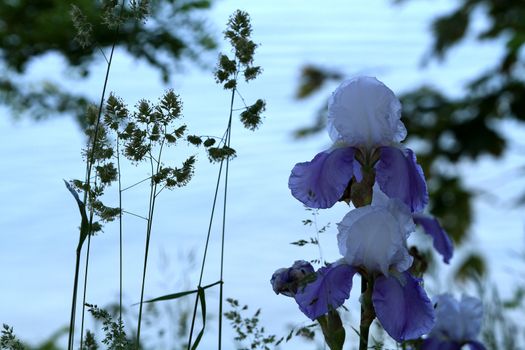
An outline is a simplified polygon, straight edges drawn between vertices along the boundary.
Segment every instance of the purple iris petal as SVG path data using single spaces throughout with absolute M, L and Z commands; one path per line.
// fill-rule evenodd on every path
M 313 208 L 328 208 L 334 205 L 343 195 L 353 175 L 354 159 L 354 149 L 350 147 L 338 148 L 330 152 L 326 151 L 320 153 L 315 156 L 311 162 L 298 163 L 293 167 L 288 184 L 293 196 L 307 206 Z
M 451 240 L 448 235 L 443 229 L 439 223 L 436 218 L 427 216 L 420 214 L 414 214 L 413 217 L 414 222 L 422 226 L 425 232 L 433 238 L 433 245 L 436 250 L 443 256 L 443 261 L 448 264 L 453 254 L 453 245 Z
M 390 336 L 399 342 L 410 339 L 415 339 L 429 332 L 432 328 L 434 324 L 434 310 L 431 302 L 420 284 L 421 280 L 412 276 L 407 272 L 403 272 L 399 278 L 382 276 L 378 277 L 375 283 L 372 298 L 373 303 L 377 317 L 383 327 Z
M 470 349 L 471 350 L 486 350 L 486 347 L 481 343 L 477 341 L 469 341 L 466 343 Z
M 408 205 L 412 212 L 419 212 L 423 210 L 428 201 L 428 194 L 424 174 L 416 159 L 414 152 L 409 149 L 401 150 L 394 147 L 382 147 L 379 160 L 376 166 L 376 178 L 381 190 L 391 198 L 398 198 Z
M 317 279 L 304 287 L 304 289 L 299 288 L 295 297 L 301 311 L 312 320 L 314 320 L 321 316 L 326 314 L 329 310 L 337 308 L 343 304 L 345 300 L 349 297 L 352 286 L 352 279 L 357 270 L 346 264 L 333 264 L 326 267 L 320 268 L 317 272 Z
M 421 347 L 421 350 L 461 350 L 461 344 L 452 341 L 446 340 L 442 340 L 434 337 L 430 337 L 426 339 L 425 339 Z

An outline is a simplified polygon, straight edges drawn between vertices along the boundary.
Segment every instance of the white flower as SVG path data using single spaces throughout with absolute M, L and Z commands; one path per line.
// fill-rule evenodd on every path
M 451 294 L 442 294 L 434 298 L 436 317 L 436 322 L 430 336 L 439 337 L 458 342 L 462 342 L 476 339 L 480 333 L 483 314 L 483 309 L 481 301 L 476 298 L 463 295 L 460 301 L 456 300 Z
M 370 205 L 352 210 L 343 219 L 338 225 L 338 244 L 340 252 L 351 266 L 364 266 L 369 271 L 380 272 L 388 276 L 389 268 L 394 268 L 400 272 L 406 271 L 411 265 L 413 260 L 408 251 L 406 241 L 409 235 L 415 228 L 410 211 L 400 200 L 380 196 L 380 192 L 374 191 L 374 202 Z
M 400 119 L 401 115 L 401 104 L 392 91 L 374 77 L 358 77 L 344 81 L 333 93 L 328 103 L 328 129 L 330 136 L 334 142 L 342 141 L 351 146 L 363 146 L 367 148 L 378 146 L 386 146 L 403 140 L 406 136 L 406 128 Z

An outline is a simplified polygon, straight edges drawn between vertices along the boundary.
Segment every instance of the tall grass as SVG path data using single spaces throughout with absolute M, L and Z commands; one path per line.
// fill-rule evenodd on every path
M 169 90 L 155 104 L 143 99 L 130 111 L 125 102 L 112 93 L 106 99 L 106 91 L 113 59 L 115 41 L 108 56 L 101 52 L 106 59 L 106 73 L 99 106 L 91 108 L 87 113 L 88 126 L 86 130 L 88 141 L 84 154 L 86 173 L 84 180 L 73 180 L 66 183 L 79 208 L 81 219 L 79 241 L 77 246 L 68 341 L 68 350 L 75 347 L 78 294 L 82 248 L 86 247 L 80 334 L 80 349 L 93 347 L 93 333 L 84 331 L 86 308 L 93 317 L 102 322 L 106 337 L 103 342 L 108 348 L 123 349 L 142 349 L 141 339 L 144 304 L 176 299 L 195 293 L 195 299 L 187 345 L 187 349 L 196 349 L 202 339 L 206 322 L 206 289 L 219 286 L 218 333 L 217 348 L 222 349 L 223 286 L 229 163 L 236 153 L 232 145 L 232 130 L 234 111 L 239 110 L 235 105 L 242 77 L 246 83 L 260 75 L 261 69 L 253 64 L 256 45 L 251 39 L 251 27 L 249 14 L 238 10 L 229 18 L 224 36 L 231 46 L 233 55 L 221 54 L 214 72 L 215 80 L 225 89 L 231 91 L 225 131 L 221 138 L 189 134 L 186 124 L 182 123 L 182 100 L 173 90 Z M 173 293 L 146 301 L 144 299 L 148 270 L 148 259 L 158 196 L 165 190 L 188 185 L 195 170 L 196 156 L 189 156 L 178 166 L 165 163 L 163 156 L 167 147 L 177 147 L 185 142 L 190 145 L 204 148 L 210 161 L 217 163 L 219 168 L 197 289 Z M 91 242 L 94 234 L 102 230 L 103 224 L 117 219 L 119 223 L 119 287 L 118 318 L 116 322 L 108 312 L 86 302 Z M 126 335 L 122 316 L 123 274 L 123 252 L 125 248 L 123 240 L 123 214 L 136 216 L 145 220 L 145 241 L 138 317 L 134 342 Z M 223 190 L 220 255 L 220 273 L 219 280 L 206 286 L 202 285 L 219 190 L 222 184 Z M 122 198 L 122 193 L 144 182 L 149 182 L 146 214 L 134 213 L 126 210 Z M 123 18 L 123 10 L 126 5 L 126 1 L 105 8 L 104 18 L 117 14 L 116 25 L 107 27 L 116 35 L 122 22 L 134 20 L 144 20 L 146 13 L 144 3 L 132 2 L 131 8 L 135 10 L 135 18 Z M 240 119 L 246 129 L 256 130 L 262 121 L 261 113 L 265 110 L 265 102 L 259 98 L 253 105 L 247 105 L 241 96 L 242 103 Z M 148 169 L 149 176 L 126 188 L 122 188 L 122 158 Z M 83 34 L 89 31 L 89 23 L 82 22 L 84 18 L 79 9 L 75 8 L 77 33 L 85 45 L 89 44 L 89 37 Z M 118 186 L 118 207 L 105 206 L 105 190 L 116 181 Z M 202 329 L 196 334 L 195 330 L 199 305 L 202 318 Z

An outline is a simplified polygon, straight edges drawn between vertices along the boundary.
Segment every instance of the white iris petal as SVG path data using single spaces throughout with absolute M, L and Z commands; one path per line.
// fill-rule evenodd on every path
M 396 200 L 388 200 L 385 205 L 375 206 L 367 206 L 355 209 L 348 213 L 338 225 L 338 240 L 339 250 L 349 264 L 353 266 L 364 266 L 370 271 L 376 271 L 388 275 L 389 268 L 394 268 L 398 271 L 405 271 L 412 265 L 412 258 L 409 254 L 406 243 L 406 239 L 414 227 L 410 214 L 402 203 Z
M 376 78 L 370 77 L 357 77 L 343 82 L 334 92 L 330 98 L 328 106 L 328 131 L 333 142 L 343 141 L 350 146 L 363 146 L 368 147 L 387 145 L 402 141 L 406 136 L 406 129 L 400 119 L 401 115 L 401 104 L 393 92 Z

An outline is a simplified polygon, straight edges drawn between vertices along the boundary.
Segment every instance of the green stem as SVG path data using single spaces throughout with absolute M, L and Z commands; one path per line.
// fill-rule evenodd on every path
M 88 275 L 89 265 L 90 247 L 91 235 L 88 235 L 87 242 L 86 260 L 85 262 L 84 281 L 82 308 L 81 322 L 80 335 L 80 350 L 84 349 L 83 348 L 83 342 L 84 338 L 83 334 L 84 330 L 85 312 L 85 308 L 87 291 Z
M 160 173 L 161 163 L 161 158 L 163 149 L 164 141 L 160 142 L 160 147 L 157 162 L 155 170 L 153 163 L 153 157 L 150 157 L 150 161 L 152 173 L 152 181 L 150 187 L 150 191 L 149 208 L 147 226 L 146 239 L 143 269 L 141 291 L 138 320 L 136 345 L 138 350 L 140 347 L 141 323 L 142 320 L 145 283 L 146 276 L 150 242 L 152 229 L 152 225 L 155 206 L 156 197 L 157 193 L 157 183 L 153 181 L 153 175 Z
M 120 140 L 117 132 L 116 144 L 117 162 L 118 183 L 119 199 L 119 323 L 122 323 L 122 307 L 123 285 L 123 234 L 122 211 L 122 191 L 121 176 L 120 155 L 119 144 Z
M 105 97 L 106 89 L 107 89 L 114 51 L 117 44 L 117 37 L 120 29 L 120 25 L 117 25 L 115 32 L 115 39 L 112 44 L 109 59 L 106 58 L 107 63 L 104 81 L 99 105 L 98 112 L 92 144 L 92 148 L 86 164 L 86 169 L 85 184 L 89 185 L 91 181 L 91 173 L 94 160 L 97 138 Z M 69 327 L 68 344 L 68 350 L 73 350 L 74 344 L 75 319 L 76 313 L 76 303 L 78 288 L 78 277 L 80 261 L 82 238 L 80 238 L 76 254 L 75 276 L 74 281 L 71 314 Z M 127 1 L 122 1 L 120 8 L 120 16 L 121 14 Z M 84 191 L 84 204 L 87 204 L 88 191 Z
M 372 302 L 372 293 L 374 285 L 374 276 L 366 272 L 361 274 L 361 301 L 360 328 L 360 333 L 359 350 L 364 350 L 368 349 L 369 332 L 371 324 L 375 318 L 375 311 Z M 356 208 L 370 205 L 372 201 L 372 188 L 375 181 L 375 170 L 370 166 L 371 160 L 371 156 L 367 153 L 365 153 L 365 162 L 363 165 L 363 177 L 362 181 L 352 188 L 352 200 Z
M 220 282 L 221 280 L 219 295 L 219 308 L 218 341 L 218 350 L 222 350 L 222 332 L 223 310 L 223 286 L 224 282 L 223 278 L 224 264 L 224 248 L 225 242 L 226 220 L 227 197 L 228 185 L 229 163 L 229 157 L 226 160 L 224 187 L 223 210 L 222 224 L 221 243 L 220 271 Z M 236 90 L 233 89 L 231 99 L 230 112 L 227 131 L 228 130 L 225 143 L 227 147 L 230 147 L 231 136 L 232 116 Z
M 201 266 L 200 275 L 198 286 L 200 287 L 202 282 L 206 260 L 209 243 L 210 239 L 212 226 L 213 222 L 219 189 L 221 178 L 224 161 L 221 161 L 218 174 L 217 179 L 212 206 L 209 222 L 205 245 Z M 191 349 L 192 340 L 195 324 L 197 312 L 198 300 L 198 294 L 196 294 L 195 302 L 194 307 L 190 329 L 188 342 L 187 347 L 188 350 Z
M 74 336 L 75 318 L 76 304 L 78 288 L 78 282 L 80 266 L 80 261 L 81 251 L 79 246 L 76 252 L 76 257 L 75 270 L 74 281 L 71 311 L 68 341 L 68 349 L 73 350 Z
M 364 350 L 368 349 L 369 332 L 371 324 L 375 318 L 375 311 L 372 302 L 372 293 L 374 285 L 374 280 L 373 276 L 362 276 L 361 283 L 362 300 L 361 307 L 360 334 L 360 341 L 359 350 Z

